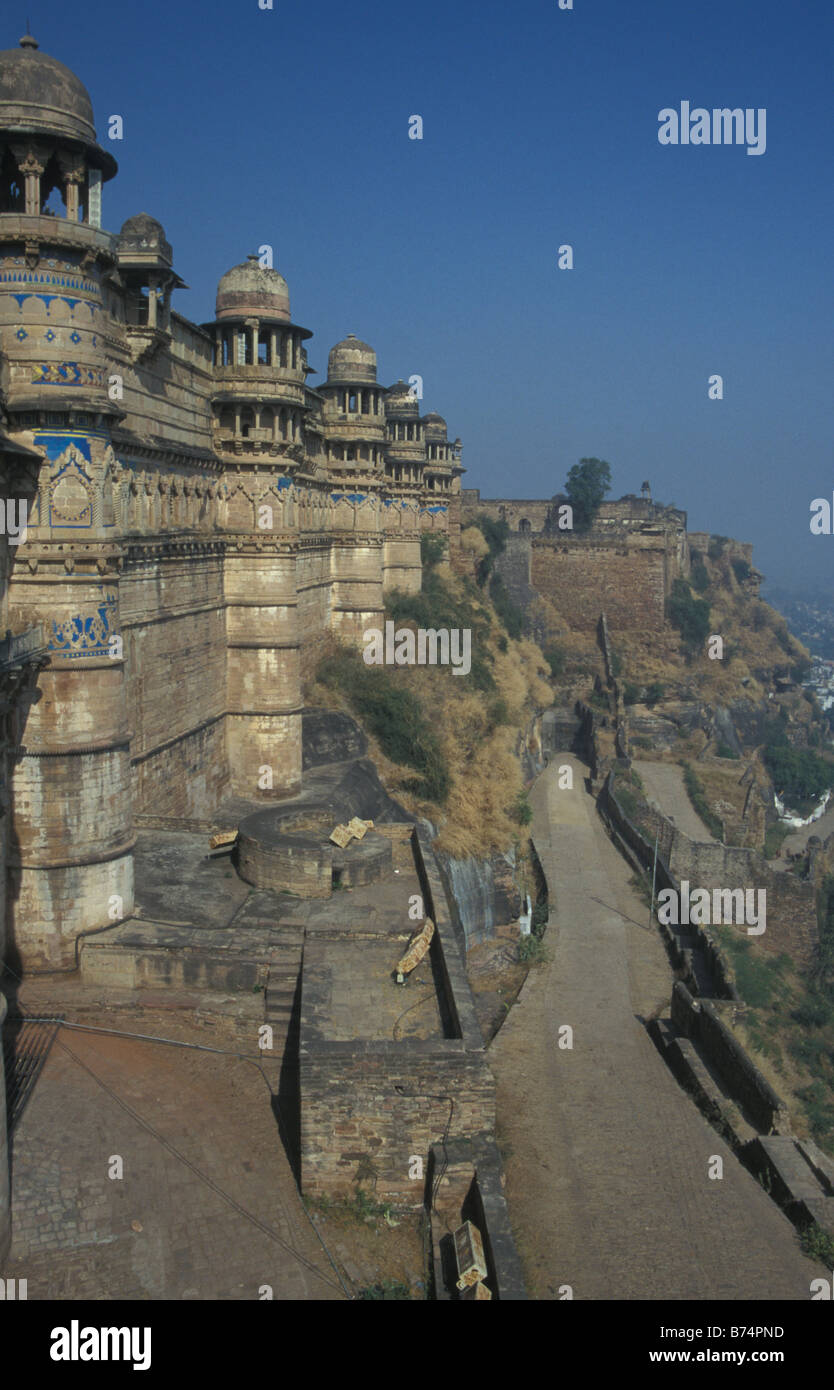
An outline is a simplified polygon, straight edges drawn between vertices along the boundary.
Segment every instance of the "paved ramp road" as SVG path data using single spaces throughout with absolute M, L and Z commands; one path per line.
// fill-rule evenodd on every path
M 810 1281 L 823 1272 L 801 1254 L 793 1227 L 710 1127 L 671 1076 L 638 1017 L 660 1006 L 667 1012 L 673 980 L 656 930 L 647 928 L 648 909 L 629 886 L 630 870 L 608 839 L 582 781 L 587 770 L 570 755 L 556 755 L 532 791 L 535 839 L 551 891 L 550 965 L 531 971 L 521 996 L 489 1051 L 498 1084 L 499 1133 L 508 1146 L 507 1194 L 511 1219 L 525 1264 L 531 1297 L 560 1298 L 560 1286 L 570 1285 L 576 1299 L 787 1299 L 808 1300 Z M 558 765 L 574 767 L 574 790 L 558 790 Z M 559 1027 L 566 1023 L 574 1029 L 573 1051 L 558 1048 Z M 707 1164 L 713 1154 L 723 1157 L 724 1179 L 710 1181 Z
M 683 771 L 679 765 L 641 760 L 634 760 L 633 765 L 643 782 L 648 800 L 653 803 L 667 816 L 672 818 L 679 829 L 693 841 L 715 843 L 715 838 L 693 808 L 685 786 Z

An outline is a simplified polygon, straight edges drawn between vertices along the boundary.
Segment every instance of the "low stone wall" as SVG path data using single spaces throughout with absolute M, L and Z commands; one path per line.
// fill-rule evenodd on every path
M 652 873 L 655 866 L 655 845 L 649 842 L 619 804 L 614 789 L 613 772 L 607 778 L 599 798 L 598 807 L 614 839 L 629 861 L 638 871 Z M 706 928 L 693 924 L 686 931 L 694 937 L 701 952 L 715 995 L 722 998 L 739 999 L 738 993 L 732 981 L 732 972 L 719 946 Z M 662 839 L 658 844 L 656 867 L 656 886 L 658 890 L 668 888 L 679 894 L 680 884 L 671 871 L 663 851 Z M 670 950 L 675 967 L 688 969 L 688 984 L 697 988 L 675 933 L 671 927 L 658 923 L 658 927 Z M 678 833 L 661 817 L 668 832 Z M 649 807 L 654 817 L 660 814 Z
M 495 1120 L 495 1085 L 482 1055 L 468 1053 L 462 1040 L 390 1042 L 314 1042 L 305 1036 L 303 1014 L 300 1054 L 301 1087 L 301 1181 L 305 1196 L 350 1197 L 360 1185 L 380 1200 L 410 1209 L 423 1207 L 425 1182 L 409 1175 L 415 1168 L 412 1157 L 425 1165 L 430 1148 L 451 1132 L 458 1138 L 493 1132 Z
M 791 1129 L 787 1106 L 761 1074 L 743 1047 L 720 1017 L 718 1006 L 706 999 L 694 1000 L 682 982 L 677 981 L 672 994 L 671 1018 L 677 1029 L 695 1043 L 717 1073 L 727 1090 L 742 1108 L 756 1128 L 763 1134 L 789 1134 Z
M 182 945 L 180 940 L 170 947 L 139 942 L 134 947 L 128 939 L 112 941 L 92 938 L 81 944 L 81 958 L 84 984 L 96 984 L 112 990 L 175 990 L 198 996 L 204 994 L 236 996 L 236 1012 L 258 1017 L 263 1011 L 262 995 L 254 992 L 265 988 L 268 972 L 267 961 Z
M 469 1219 L 481 1234 L 488 1272 L 485 1282 L 494 1299 L 519 1301 L 527 1298 L 522 1268 L 512 1235 L 506 1201 L 503 1194 L 501 1160 L 494 1139 L 481 1137 L 471 1141 L 454 1141 L 432 1147 L 427 1177 L 427 1189 L 435 1195 L 430 1210 L 435 1296 L 440 1301 L 458 1300 L 453 1243 L 454 1229 Z

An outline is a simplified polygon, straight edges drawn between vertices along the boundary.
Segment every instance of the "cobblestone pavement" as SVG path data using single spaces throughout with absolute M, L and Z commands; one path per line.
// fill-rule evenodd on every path
M 507 1193 L 510 1215 L 533 1297 L 559 1299 L 566 1284 L 578 1299 L 674 1300 L 809 1299 L 809 1282 L 823 1271 L 801 1254 L 793 1227 L 715 1133 L 671 1076 L 640 1021 L 656 1009 L 667 1012 L 673 982 L 657 932 L 648 928 L 646 906 L 629 886 L 630 869 L 607 838 L 592 801 L 583 788 L 584 767 L 569 755 L 556 755 L 531 792 L 535 839 L 551 891 L 550 964 L 531 971 L 518 1002 L 488 1051 L 498 1087 L 499 1138 L 507 1153 Z M 569 762 L 574 766 L 574 791 L 558 790 L 557 766 Z M 707 1168 L 712 1154 L 723 1158 L 723 1179 L 710 1180 Z M 573 1028 L 573 1050 L 559 1048 L 561 1025 Z
M 12 1159 L 12 1251 L 4 1276 L 28 1280 L 29 1299 L 260 1299 L 270 1285 L 274 1299 L 334 1299 L 343 1296 L 336 1275 L 301 1206 L 271 1110 L 269 1090 L 257 1068 L 244 1060 L 62 1029 L 14 1136 Z M 115 1155 L 122 1158 L 123 1178 L 111 1178 Z M 277 1085 L 278 1065 L 265 1065 L 273 1090 Z M 122 1015 L 115 1027 L 132 1028 Z
M 667 764 L 643 760 L 633 760 L 633 767 L 643 781 L 648 800 L 653 803 L 667 816 L 673 819 L 678 829 L 695 841 L 714 843 L 714 837 L 693 808 L 684 783 L 683 770 L 676 764 Z

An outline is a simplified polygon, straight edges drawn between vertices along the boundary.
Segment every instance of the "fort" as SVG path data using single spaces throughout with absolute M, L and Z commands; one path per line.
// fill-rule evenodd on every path
M 162 223 L 144 211 L 105 231 L 103 190 L 118 166 L 96 135 L 90 97 L 79 79 L 28 35 L 0 57 L 0 505 L 6 524 L 0 545 L 0 954 L 7 994 L 40 977 L 90 990 L 105 1007 L 153 1003 L 225 1016 L 253 1036 L 266 1025 L 282 1075 L 273 1099 L 287 1126 L 285 1146 L 307 1198 L 350 1198 L 368 1181 L 381 1200 L 430 1214 L 434 1264 L 439 1265 L 438 1202 L 452 1230 L 465 1211 L 480 1213 L 497 1296 L 523 1297 L 495 1142 L 496 1086 L 465 966 L 466 929 L 455 891 L 476 861 L 440 862 L 431 828 L 388 796 L 354 720 L 304 703 L 307 683 L 335 639 L 359 649 L 371 633 L 377 659 L 414 661 L 415 635 L 386 621 L 386 596 L 421 591 L 425 533 L 444 538 L 453 570 L 472 569 L 460 531 L 481 515 L 508 522 L 510 536 L 495 568 L 528 618 L 543 597 L 578 634 L 610 634 L 660 632 L 672 587 L 710 547 L 710 536 L 688 532 L 685 512 L 653 502 L 649 488 L 602 505 L 589 532 L 571 530 L 568 499 L 486 499 L 461 485 L 461 444 L 406 380 L 383 386 L 374 349 L 351 333 L 331 348 L 322 382 L 307 355 L 312 332 L 294 320 L 286 278 L 254 254 L 227 269 L 217 286 L 213 319 L 193 323 L 172 307 L 183 281 Z M 470 672 L 470 629 L 419 629 L 415 659 Z M 405 1008 L 393 976 L 414 929 L 413 903 L 420 902 L 435 931 L 408 983 L 421 991 Z M 0 1090 L 0 1265 L 10 1246 L 6 1127 Z M 683 841 L 669 824 L 670 873 L 685 854 L 704 867 L 726 847 Z M 502 923 L 521 914 L 514 862 L 504 855 Z M 528 777 L 542 770 L 541 744 L 518 735 Z M 333 837 L 338 822 L 360 824 L 354 843 Z M 415 1185 L 414 1158 L 426 1163 L 427 1187 Z M 750 562 L 752 548 L 727 541 L 729 553 Z
M 3 431 L 0 441 L 9 512 L 29 506 L 28 534 L 10 561 L 1 623 L 16 633 L 40 629 L 45 664 L 18 701 L 5 749 L 9 951 L 23 968 L 70 966 L 79 935 L 105 924 L 114 894 L 132 915 L 134 837 L 144 821 L 210 820 L 228 796 L 257 801 L 294 794 L 301 786 L 301 681 L 328 634 L 358 644 L 365 628 L 380 621 L 386 590 L 420 588 L 422 531 L 456 532 L 461 451 L 438 414 L 424 415 L 407 384 L 380 385 L 374 349 L 351 334 L 329 352 L 327 379 L 315 387 L 306 347 L 312 333 L 292 319 L 286 279 L 251 255 L 221 277 L 212 322 L 191 323 L 171 303 L 183 283 L 161 223 L 142 212 L 114 234 L 103 230 L 103 186 L 116 175 L 116 161 L 96 140 L 90 99 L 78 78 L 28 36 L 0 57 L 0 373 Z M 259 768 L 274 768 L 271 788 L 260 785 Z
M 546 500 L 482 499 L 478 489 L 463 489 L 461 496 L 461 523 L 465 526 L 480 515 L 507 522 L 510 532 L 506 548 L 496 566 L 516 602 L 526 611 L 535 594 L 551 600 L 569 625 L 579 632 L 593 633 L 604 611 L 612 631 L 658 631 L 665 621 L 665 605 L 675 579 L 690 572 L 691 554 L 685 512 L 653 502 L 647 482 L 640 494 L 602 503 L 593 526 L 586 534 L 560 528 L 560 515 L 568 499 L 561 496 Z

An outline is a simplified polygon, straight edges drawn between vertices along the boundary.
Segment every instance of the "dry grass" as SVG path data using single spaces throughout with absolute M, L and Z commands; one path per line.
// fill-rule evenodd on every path
M 403 786 L 415 777 L 413 769 L 390 762 L 374 738 L 369 736 L 369 751 L 389 792 L 411 813 L 429 818 L 438 828 L 437 846 L 456 856 L 484 856 L 505 851 L 514 844 L 523 855 L 529 838 L 512 811 L 523 785 L 518 745 L 538 713 L 553 703 L 553 691 L 540 649 L 531 640 L 509 640 L 488 599 L 481 593 L 473 602 L 477 611 L 490 619 L 490 632 L 481 655 L 487 654 L 495 690 L 478 690 L 466 676 L 454 676 L 451 667 L 390 668 L 390 680 L 405 682 L 431 719 L 452 784 L 444 807 L 424 800 Z M 304 693 L 306 703 L 351 709 L 339 692 L 311 681 Z M 457 601 L 465 598 L 465 587 L 447 568 L 438 567 L 434 570 Z

